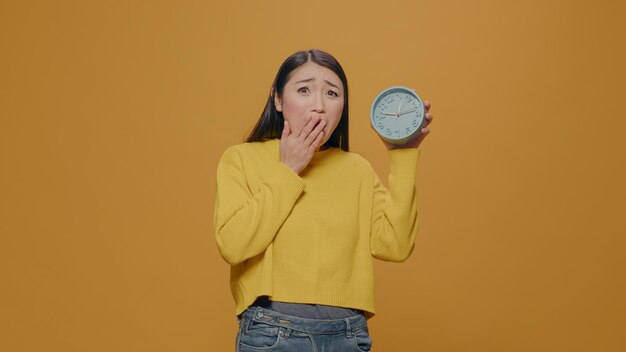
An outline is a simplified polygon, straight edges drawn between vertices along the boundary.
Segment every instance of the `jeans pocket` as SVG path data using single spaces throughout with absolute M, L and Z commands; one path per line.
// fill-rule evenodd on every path
M 354 336 L 353 340 L 357 350 L 361 352 L 367 352 L 371 351 L 372 341 L 368 331 L 367 327 L 354 331 Z
M 255 320 L 250 321 L 244 320 L 247 326 L 242 326 L 239 333 L 239 345 L 248 349 L 261 350 L 268 350 L 277 346 L 281 340 L 279 332 L 280 328 L 277 326 L 267 324 L 254 321 Z

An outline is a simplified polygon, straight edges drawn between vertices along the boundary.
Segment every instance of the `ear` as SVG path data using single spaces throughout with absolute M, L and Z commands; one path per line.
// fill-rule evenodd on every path
M 278 112 L 281 112 L 282 110 L 282 103 L 280 98 L 276 92 L 275 88 L 272 88 L 272 92 L 274 96 L 274 101 L 275 107 Z

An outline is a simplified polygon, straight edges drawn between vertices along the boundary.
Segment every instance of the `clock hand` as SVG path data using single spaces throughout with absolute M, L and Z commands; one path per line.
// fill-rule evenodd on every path
M 401 106 L 402 108 L 402 103 L 401 101 L 399 105 L 398 112 L 396 114 L 396 119 L 400 116 Z
M 410 112 L 415 111 L 418 109 L 416 108 L 411 108 L 413 109 L 406 110 L 399 113 L 398 116 L 400 116 Z

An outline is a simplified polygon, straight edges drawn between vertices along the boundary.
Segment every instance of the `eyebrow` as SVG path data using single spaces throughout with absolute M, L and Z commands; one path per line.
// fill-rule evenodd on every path
M 309 79 L 304 79 L 296 82 L 294 83 L 298 83 L 309 82 L 315 80 L 315 78 L 307 78 Z M 341 90 L 342 89 L 335 84 L 330 81 L 325 79 L 324 81 L 333 87 L 334 87 Z

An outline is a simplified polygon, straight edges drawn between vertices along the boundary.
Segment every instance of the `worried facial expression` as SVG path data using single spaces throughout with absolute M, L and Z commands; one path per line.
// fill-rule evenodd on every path
M 292 72 L 283 90 L 281 97 L 275 96 L 275 104 L 277 111 L 282 112 L 284 118 L 289 124 L 292 133 L 299 133 L 305 127 L 309 116 L 318 116 L 326 122 L 323 139 L 320 145 L 324 144 L 328 140 L 340 121 L 344 105 L 344 89 L 341 79 L 331 70 L 312 62 L 308 62 Z

